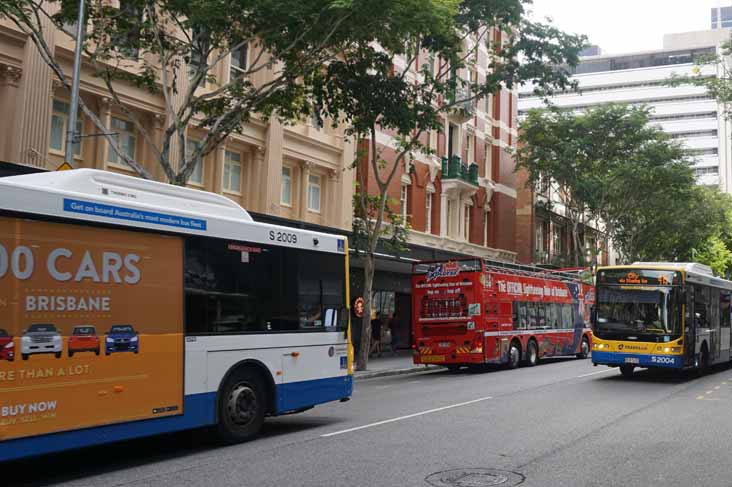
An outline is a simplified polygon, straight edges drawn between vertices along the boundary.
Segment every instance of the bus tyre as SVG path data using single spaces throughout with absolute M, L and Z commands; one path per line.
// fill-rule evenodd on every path
M 581 345 L 580 352 L 575 355 L 579 359 L 584 359 L 588 358 L 590 350 L 589 342 L 587 338 L 588 337 L 583 337 L 582 340 Z
M 535 366 L 538 362 L 538 348 L 536 343 L 534 340 L 530 340 L 527 347 L 526 354 L 526 366 L 530 367 Z
M 697 375 L 701 376 L 705 375 L 708 371 L 709 367 L 709 356 L 707 347 L 705 342 L 701 350 L 699 359 L 697 367 Z
M 520 364 L 521 358 L 521 354 L 520 347 L 517 342 L 513 341 L 510 345 L 508 355 L 508 368 L 513 369 L 518 368 Z
M 621 365 L 620 367 L 620 371 L 623 377 L 628 378 L 632 377 L 634 370 L 635 367 L 632 365 Z
M 260 374 L 252 370 L 242 369 L 233 373 L 225 382 L 220 392 L 219 399 L 219 417 L 217 425 L 217 435 L 222 442 L 230 444 L 246 441 L 255 437 L 259 432 L 263 423 L 267 404 L 265 383 Z

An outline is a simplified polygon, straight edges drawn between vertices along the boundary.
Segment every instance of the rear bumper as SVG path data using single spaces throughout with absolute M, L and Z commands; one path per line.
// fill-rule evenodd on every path
M 661 355 L 639 354 L 612 352 L 606 352 L 592 351 L 592 362 L 596 365 L 608 365 L 612 366 L 631 365 L 647 368 L 675 368 L 680 369 L 684 367 L 683 355 Z
M 413 354 L 413 363 L 420 365 L 428 365 L 432 364 L 441 365 L 482 364 L 487 362 L 483 352 L 468 353 L 458 353 L 454 351 L 445 351 L 427 355 L 419 354 L 418 352 Z

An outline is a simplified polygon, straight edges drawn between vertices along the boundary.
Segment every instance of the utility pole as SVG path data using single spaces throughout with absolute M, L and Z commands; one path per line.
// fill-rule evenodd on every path
M 73 74 L 70 106 L 65 149 L 65 162 L 74 168 L 74 152 L 73 145 L 79 141 L 79 135 L 76 131 L 76 127 L 78 116 L 79 93 L 80 79 L 82 46 L 84 42 L 85 28 L 85 5 L 84 0 L 79 0 L 76 40 L 74 59 Z

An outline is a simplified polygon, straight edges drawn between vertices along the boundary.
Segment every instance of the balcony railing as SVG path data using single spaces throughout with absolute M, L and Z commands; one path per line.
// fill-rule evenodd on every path
M 477 186 L 478 184 L 478 165 L 474 163 L 468 164 L 464 164 L 458 155 L 454 155 L 450 158 L 444 157 L 442 159 L 442 180 L 455 179 L 459 179 L 467 183 Z

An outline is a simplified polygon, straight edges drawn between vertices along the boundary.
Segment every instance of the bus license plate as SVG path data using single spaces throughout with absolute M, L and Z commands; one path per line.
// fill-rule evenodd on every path
M 445 356 L 443 355 L 422 355 L 421 358 L 422 363 L 426 363 L 443 362 L 445 361 Z
M 634 364 L 639 364 L 640 362 L 639 358 L 631 357 L 626 357 L 625 359 L 625 363 Z
M 446 348 L 451 346 L 451 342 L 440 342 L 439 341 L 438 346 L 442 348 Z

